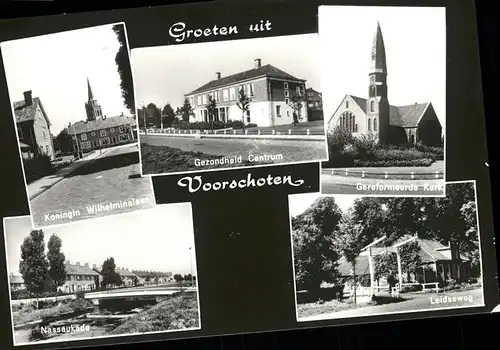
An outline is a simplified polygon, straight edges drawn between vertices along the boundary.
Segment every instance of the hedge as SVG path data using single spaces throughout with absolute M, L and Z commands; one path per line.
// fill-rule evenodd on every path
M 409 167 L 430 166 L 434 161 L 428 158 L 421 158 L 423 159 L 403 160 L 361 160 L 355 159 L 352 164 L 356 167 Z
M 43 177 L 53 174 L 55 170 L 52 164 L 49 156 L 43 154 L 43 156 L 27 159 L 23 159 L 24 170 L 27 184 L 31 183 Z

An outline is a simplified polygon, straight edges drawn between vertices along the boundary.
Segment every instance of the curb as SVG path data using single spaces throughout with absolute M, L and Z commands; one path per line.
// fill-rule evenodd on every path
M 417 172 L 400 173 L 378 172 L 368 172 L 356 170 L 344 169 L 333 169 L 329 170 L 323 171 L 323 174 L 338 175 L 348 177 L 360 178 L 377 179 L 405 180 L 444 180 L 443 172 L 435 171 L 437 172 L 415 173 Z
M 146 134 L 139 134 L 142 136 L 162 136 L 169 137 L 201 139 L 201 138 L 214 139 L 254 139 L 274 141 L 275 140 L 279 141 L 280 140 L 307 141 L 326 141 L 326 137 L 322 136 L 312 135 L 214 135 L 192 134 L 174 134 L 152 133 Z
M 48 186 L 44 187 L 40 190 L 31 196 L 29 198 L 30 201 L 54 186 L 66 178 L 71 174 L 75 172 L 76 170 L 81 169 L 90 164 L 97 159 L 101 157 L 99 156 L 76 168 L 72 171 L 63 176 L 62 175 L 59 179 Z

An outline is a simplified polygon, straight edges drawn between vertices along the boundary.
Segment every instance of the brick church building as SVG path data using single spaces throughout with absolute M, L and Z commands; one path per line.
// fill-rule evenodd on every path
M 411 105 L 399 106 L 390 105 L 388 100 L 387 73 L 386 55 L 384 42 L 379 22 L 376 29 L 371 52 L 371 67 L 369 72 L 368 99 L 350 95 L 346 95 L 328 122 L 328 130 L 331 131 L 338 127 L 349 130 L 353 136 L 372 135 L 382 144 L 415 144 L 419 143 L 431 146 L 441 146 L 442 127 L 431 102 L 417 103 Z
M 74 150 L 80 153 L 87 153 L 93 150 L 105 148 L 128 143 L 133 142 L 136 137 L 135 134 L 136 122 L 135 117 L 122 115 L 107 118 L 103 113 L 100 105 L 95 98 L 88 79 L 87 78 L 88 100 L 85 104 L 87 119 L 84 121 L 80 121 L 69 125 L 68 130 L 74 141 Z

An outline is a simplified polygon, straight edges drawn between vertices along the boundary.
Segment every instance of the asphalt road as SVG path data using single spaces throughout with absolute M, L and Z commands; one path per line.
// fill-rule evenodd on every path
M 391 180 L 369 179 L 342 176 L 338 175 L 333 175 L 322 173 L 321 182 L 321 192 L 324 194 L 343 194 L 360 195 L 415 196 L 443 196 L 445 192 L 444 180 L 440 179 L 436 180 Z M 411 185 L 413 187 L 407 187 Z
M 357 317 L 406 312 L 413 312 L 424 311 L 447 308 L 454 308 L 478 306 L 482 305 L 484 302 L 481 289 L 473 289 L 475 290 L 456 292 L 403 295 L 404 298 L 409 298 L 405 301 L 382 305 L 361 307 L 356 309 L 346 310 L 325 314 L 310 316 L 304 318 L 300 318 L 301 321 L 306 321 Z M 459 297 L 466 298 L 466 300 L 447 302 L 437 302 L 436 298 L 440 298 L 444 296 L 451 297 Z
M 282 159 L 273 161 L 275 163 L 284 163 L 325 160 L 327 156 L 325 141 L 273 140 L 254 140 L 232 139 L 202 139 L 160 136 L 146 135 L 148 136 L 141 135 L 141 141 L 151 145 L 162 146 L 167 146 L 187 151 L 202 152 L 206 154 L 231 157 L 232 156 L 242 156 L 243 160 L 248 160 L 248 155 L 282 155 Z
M 63 180 L 30 201 L 31 211 L 36 227 L 54 225 L 97 217 L 129 212 L 140 209 L 153 208 L 155 201 L 151 181 L 148 177 L 141 178 L 137 144 L 132 144 L 109 149 L 100 157 L 80 168 Z M 89 213 L 87 207 L 94 205 L 105 204 L 146 198 L 147 202 L 139 205 L 99 212 Z M 76 215 L 72 218 L 55 218 L 53 221 L 51 215 L 73 211 L 78 211 L 80 215 Z

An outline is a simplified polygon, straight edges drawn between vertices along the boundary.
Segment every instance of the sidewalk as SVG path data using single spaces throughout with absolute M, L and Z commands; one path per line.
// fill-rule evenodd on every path
M 367 178 L 398 179 L 409 179 L 413 180 L 422 179 L 444 179 L 444 161 L 437 161 L 427 167 L 368 167 L 336 168 L 326 168 L 322 169 L 322 174 L 339 175 L 348 177 Z
M 30 201 L 31 200 L 55 185 L 72 173 L 83 166 L 106 154 L 110 149 L 106 149 L 101 153 L 98 150 L 84 158 L 77 160 L 71 164 L 65 167 L 60 169 L 53 174 L 37 180 L 27 185 L 27 190 Z

